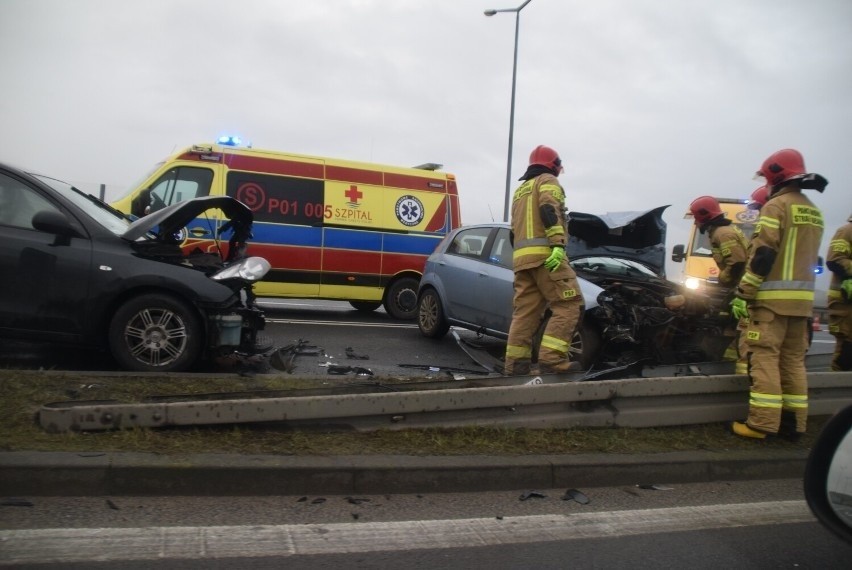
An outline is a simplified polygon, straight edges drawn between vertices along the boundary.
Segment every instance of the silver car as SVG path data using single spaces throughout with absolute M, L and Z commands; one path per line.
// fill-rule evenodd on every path
M 725 336 L 729 318 L 720 311 L 725 302 L 723 289 L 698 294 L 664 278 L 666 225 L 661 215 L 668 205 L 646 211 L 613 213 L 602 216 L 573 212 L 568 217 L 569 240 L 567 250 L 571 265 L 576 271 L 585 302 L 585 312 L 572 344 L 572 352 L 585 368 L 643 362 L 651 364 L 697 362 L 720 359 L 731 338 Z M 510 226 L 504 222 L 461 227 L 447 235 L 427 261 L 418 294 L 418 326 L 423 335 L 433 338 L 443 337 L 452 325 L 502 339 L 507 338 L 512 316 L 513 277 Z

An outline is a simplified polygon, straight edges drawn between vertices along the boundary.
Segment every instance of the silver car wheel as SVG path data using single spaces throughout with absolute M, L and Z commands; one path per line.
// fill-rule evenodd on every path
M 167 309 L 158 308 L 140 310 L 124 327 L 124 336 L 130 352 L 137 360 L 151 366 L 164 366 L 173 362 L 183 354 L 186 349 L 187 341 L 186 326 L 181 316 Z

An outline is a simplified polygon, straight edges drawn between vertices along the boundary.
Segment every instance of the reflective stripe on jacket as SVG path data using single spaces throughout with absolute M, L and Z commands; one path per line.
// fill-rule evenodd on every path
M 512 229 L 514 237 L 513 268 L 516 271 L 537 267 L 543 264 L 551 252 L 552 247 L 565 245 L 567 237 L 564 216 L 564 192 L 556 177 L 549 173 L 545 173 L 525 181 L 514 192 L 512 207 Z M 548 204 L 554 207 L 558 222 L 549 228 L 545 228 L 540 216 L 540 207 Z
M 818 258 L 818 252 L 824 225 L 822 213 L 801 191 L 797 186 L 788 186 L 777 192 L 763 207 L 749 249 L 749 257 L 746 270 L 738 286 L 738 295 L 753 302 L 754 307 L 764 307 L 779 315 L 811 317 L 813 308 L 815 275 L 814 271 Z

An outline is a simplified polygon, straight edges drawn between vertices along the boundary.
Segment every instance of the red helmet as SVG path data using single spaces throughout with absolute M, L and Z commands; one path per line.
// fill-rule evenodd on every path
M 724 215 L 716 198 L 709 196 L 702 196 L 697 198 L 691 203 L 689 208 L 697 224 L 702 225 L 719 216 Z
M 530 155 L 529 166 L 537 165 L 546 167 L 559 173 L 563 172 L 561 160 L 557 152 L 553 149 L 544 145 L 539 145 L 534 149 Z
M 757 210 L 761 209 L 768 199 L 769 195 L 769 191 L 765 185 L 760 187 L 753 191 L 751 195 L 750 200 L 748 204 L 749 209 Z
M 765 178 L 768 186 L 776 186 L 788 180 L 804 177 L 806 174 L 804 160 L 800 152 L 794 149 L 784 149 L 774 153 L 767 158 L 756 174 Z

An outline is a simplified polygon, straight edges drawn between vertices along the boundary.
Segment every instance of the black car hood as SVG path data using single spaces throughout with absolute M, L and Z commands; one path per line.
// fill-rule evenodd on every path
M 204 212 L 211 209 L 221 209 L 228 219 L 234 222 L 241 222 L 244 226 L 252 224 L 253 218 L 251 210 L 245 205 L 232 197 L 222 196 L 209 196 L 176 203 L 138 219 L 132 223 L 122 237 L 131 241 L 136 240 L 157 228 L 156 233 L 160 236 L 168 236 L 179 231 Z
M 630 259 L 641 263 L 665 279 L 666 248 L 666 225 L 661 216 L 669 205 L 643 211 L 616 212 L 599 215 L 571 211 L 568 216 L 568 229 L 569 239 L 566 247 L 569 258 L 573 260 L 594 256 L 601 256 Z

